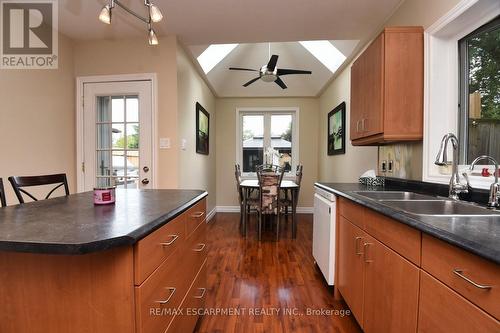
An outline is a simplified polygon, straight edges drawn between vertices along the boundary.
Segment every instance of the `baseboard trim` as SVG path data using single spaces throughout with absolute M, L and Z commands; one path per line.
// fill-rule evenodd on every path
M 240 207 L 238 206 L 217 206 L 214 210 L 218 213 L 239 213 L 240 211 Z M 302 214 L 313 214 L 315 208 L 311 207 L 297 207 L 297 213 Z
M 217 207 L 215 207 L 207 214 L 206 221 L 208 223 L 209 223 L 213 217 L 214 217 L 217 212 Z

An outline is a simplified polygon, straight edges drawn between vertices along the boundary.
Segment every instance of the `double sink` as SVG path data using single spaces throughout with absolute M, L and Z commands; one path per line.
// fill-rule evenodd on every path
M 490 210 L 474 204 L 456 201 L 445 198 L 426 195 L 410 192 L 388 191 L 356 191 L 354 193 L 379 202 L 392 208 L 398 209 L 410 214 L 421 216 L 439 216 L 446 217 L 469 216 L 479 216 L 492 217 L 496 216 L 500 217 L 500 211 L 496 210 Z

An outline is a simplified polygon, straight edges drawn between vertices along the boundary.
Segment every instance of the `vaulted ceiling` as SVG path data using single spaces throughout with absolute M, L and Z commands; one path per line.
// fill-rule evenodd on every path
M 218 96 L 315 96 L 334 75 L 296 41 L 319 40 L 330 40 L 343 53 L 349 58 L 355 48 L 364 44 L 400 4 L 404 0 L 315 0 L 311 1 L 299 0 L 214 0 L 206 1 L 194 0 L 152 0 L 162 9 L 165 19 L 154 26 L 158 35 L 175 34 L 190 51 L 194 59 L 211 44 L 240 43 L 237 47 L 213 69 L 209 72 L 206 78 Z M 100 24 L 97 17 L 100 10 L 107 0 L 59 0 L 59 25 L 62 32 L 71 38 L 78 40 L 99 39 L 115 39 L 144 36 L 146 39 L 146 30 L 143 23 L 121 10 L 113 11 L 113 25 Z M 282 68 L 310 69 L 314 75 L 291 75 L 283 78 L 289 88 L 284 91 L 274 84 L 270 85 L 259 81 L 246 89 L 240 86 L 252 78 L 251 72 L 230 72 L 226 69 L 230 66 L 238 66 L 258 69 L 268 62 L 268 42 L 272 42 L 271 53 L 280 55 L 278 66 Z M 121 0 L 122 3 L 137 11 L 145 14 L 143 0 Z

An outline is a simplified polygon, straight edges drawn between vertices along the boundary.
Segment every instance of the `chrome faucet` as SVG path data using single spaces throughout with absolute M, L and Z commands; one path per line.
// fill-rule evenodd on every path
M 455 200 L 459 200 L 459 193 L 468 193 L 468 184 L 461 184 L 458 168 L 459 145 L 458 138 L 452 133 L 447 133 L 443 138 L 441 142 L 440 149 L 436 158 L 435 164 L 441 166 L 445 166 L 449 164 L 447 156 L 447 152 L 448 142 L 451 141 L 453 148 L 452 174 L 449 185 L 449 198 Z
M 494 163 L 495 167 L 494 175 L 495 179 L 493 184 L 491 184 L 489 197 L 488 208 L 493 209 L 500 207 L 500 185 L 498 179 L 499 167 L 498 163 L 495 159 L 487 155 L 483 155 L 476 158 L 471 164 L 469 168 L 471 172 L 480 160 L 489 160 Z

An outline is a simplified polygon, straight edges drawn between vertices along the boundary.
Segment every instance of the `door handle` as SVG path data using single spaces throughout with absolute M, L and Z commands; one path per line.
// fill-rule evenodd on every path
M 368 263 L 374 262 L 374 260 L 372 259 L 368 259 L 368 249 L 370 245 L 374 245 L 371 243 L 364 243 L 364 252 L 365 262 Z
M 176 292 L 176 288 L 174 287 L 167 287 L 166 289 L 170 291 L 170 294 L 167 299 L 158 301 L 155 302 L 158 303 L 162 305 L 164 305 L 168 303 L 175 293 Z
M 148 166 L 144 166 L 143 169 L 143 171 L 146 173 L 150 171 L 148 170 L 150 170 Z
M 359 129 L 359 125 L 360 121 L 359 119 L 356 123 L 356 132 L 359 133 L 360 132 Z
M 143 178 L 145 179 L 141 179 L 143 180 L 141 181 L 143 185 L 148 185 L 150 181 L 149 180 L 148 178 Z
M 367 119 L 363 118 L 361 121 L 361 128 L 363 132 L 366 130 L 365 125 L 365 120 Z
M 475 282 L 467 277 L 463 274 L 465 272 L 461 269 L 457 269 L 459 268 L 453 270 L 453 273 L 462 279 L 469 283 L 475 287 L 479 289 L 489 290 L 492 289 L 492 286 L 488 285 L 483 285 Z

